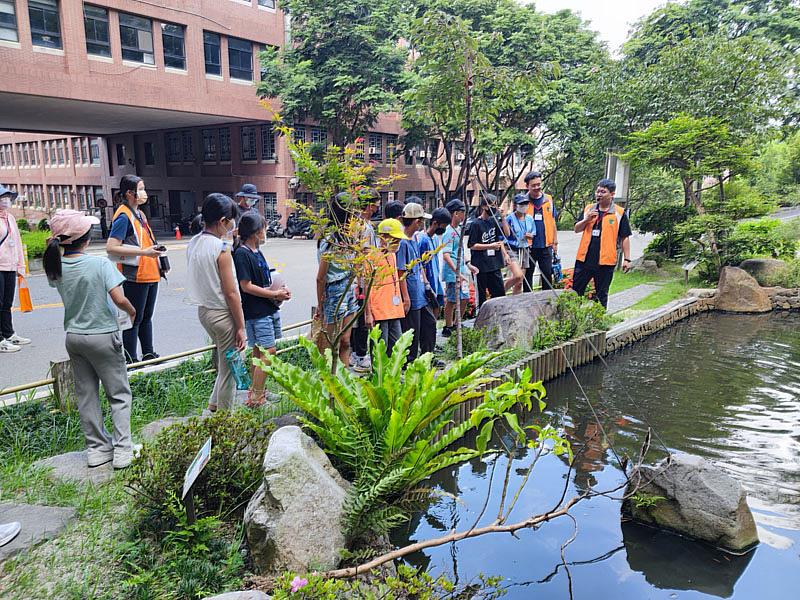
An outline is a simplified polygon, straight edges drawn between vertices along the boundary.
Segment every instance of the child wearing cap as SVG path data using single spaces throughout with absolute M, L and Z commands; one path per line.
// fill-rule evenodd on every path
M 396 252 L 402 240 L 408 239 L 399 220 L 395 219 L 385 219 L 379 223 L 378 230 L 382 251 L 380 261 L 376 268 L 376 276 L 369 296 L 366 319 L 368 324 L 375 323 L 380 327 L 382 336 L 387 348 L 387 353 L 391 354 L 395 344 L 402 332 L 401 327 L 401 320 L 405 315 L 402 298 L 400 279 L 397 269 Z
M 134 450 L 131 438 L 130 419 L 132 396 L 128 380 L 123 344 L 116 307 L 128 314 L 132 323 L 137 313 L 124 294 L 121 286 L 125 278 L 106 257 L 86 255 L 85 250 L 90 240 L 92 226 L 100 221 L 75 210 L 58 210 L 49 222 L 53 237 L 49 241 L 43 257 L 43 263 L 49 285 L 56 288 L 64 303 L 64 326 L 66 333 L 66 347 L 74 374 L 79 415 L 86 443 L 88 467 L 96 467 L 111 461 L 115 470 L 130 466 Z M 113 425 L 113 435 L 109 435 L 104 425 L 98 386 L 101 381 L 110 405 Z

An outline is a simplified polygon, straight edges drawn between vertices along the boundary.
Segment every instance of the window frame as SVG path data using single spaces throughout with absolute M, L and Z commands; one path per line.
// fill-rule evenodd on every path
M 203 144 L 203 163 L 216 163 L 218 160 L 219 151 L 218 140 L 218 130 L 215 128 L 202 128 L 201 133 Z
M 95 56 L 111 57 L 109 12 L 107 8 L 86 3 L 83 4 L 84 25 L 84 29 L 86 41 L 87 54 Z M 102 22 L 105 26 L 105 33 L 106 39 L 102 40 L 97 37 L 97 24 Z M 87 9 L 103 12 L 103 16 L 98 14 L 94 15 L 87 15 Z M 90 40 L 89 22 L 91 21 L 92 25 L 92 36 Z M 94 48 L 89 47 L 94 45 Z
M 189 129 L 180 130 L 180 136 L 182 151 L 182 162 L 185 163 L 193 164 L 195 160 L 193 130 Z
M 236 37 L 228 36 L 228 71 L 230 79 L 234 79 L 240 81 L 248 81 L 252 82 L 254 73 L 253 68 L 253 43 L 248 40 Z M 243 58 L 245 55 L 249 56 L 249 68 L 245 70 Z M 249 47 L 249 51 L 244 48 L 245 44 Z M 250 74 L 246 77 L 241 77 L 246 73 Z M 242 44 L 238 49 L 235 44 Z
M 179 164 L 183 162 L 182 147 L 182 139 L 180 131 L 170 131 L 165 133 L 165 143 L 167 163 L 170 164 Z
M 143 144 L 144 166 L 155 166 L 156 158 L 155 143 L 151 141 L 144 141 Z M 150 157 L 151 161 L 147 161 Z
M 181 24 L 165 22 L 161 22 L 162 38 L 162 48 L 165 68 L 170 68 L 180 70 L 186 70 L 186 52 L 185 48 L 186 26 Z M 180 46 L 180 54 L 176 54 L 171 51 L 168 55 L 167 46 L 167 39 L 174 40 L 179 40 Z M 168 32 L 167 28 L 175 28 L 175 30 Z M 174 61 L 174 64 L 168 64 L 168 60 Z M 180 35 L 175 34 L 176 30 Z M 180 66 L 176 66 L 179 62 Z
M 276 134 L 274 124 L 270 122 L 261 125 L 261 161 L 277 161 L 277 153 Z
M 256 126 L 250 125 L 244 125 L 239 128 L 240 134 L 240 156 L 242 162 L 253 162 L 258 160 L 257 137 L 257 130 Z M 248 130 L 248 135 L 247 146 L 245 143 L 245 131 Z
M 125 12 L 118 12 L 119 20 L 119 30 L 122 59 L 132 62 L 150 66 L 155 66 L 155 52 L 153 32 L 153 20 L 149 18 Z M 128 45 L 125 38 L 127 31 L 122 30 L 127 30 L 149 34 L 150 42 L 150 48 L 149 50 L 140 46 L 141 41 L 137 33 L 137 46 Z M 133 20 L 137 20 L 146 21 L 149 26 L 148 30 L 144 28 L 143 23 L 138 24 L 134 24 Z M 132 21 L 124 23 L 124 19 Z M 141 55 L 141 59 L 134 55 Z M 149 57 L 150 63 L 146 58 Z
M 62 49 L 62 38 L 60 12 L 60 6 L 58 0 L 29 0 L 28 5 L 29 21 L 32 45 L 40 47 L 56 49 Z M 35 15 L 41 12 L 41 19 L 43 27 L 34 26 Z M 55 17 L 55 25 L 56 29 L 48 29 L 47 16 L 51 18 Z
M 221 47 L 221 34 L 214 32 L 203 30 L 203 37 L 204 58 L 205 72 L 207 75 L 222 76 Z M 212 62 L 209 62 L 209 51 L 212 47 L 216 49 L 216 63 Z M 215 39 L 216 43 L 209 41 Z M 210 65 L 212 70 L 209 70 Z
M 231 142 L 231 131 L 230 127 L 220 127 L 218 130 L 218 147 L 219 161 L 222 163 L 230 163 L 232 159 Z
M 6 15 L 10 15 L 10 18 L 6 17 L 4 21 L 0 22 L 0 40 L 12 42 L 19 42 L 19 26 L 16 11 L 16 4 L 15 0 L 0 0 L 0 5 L 4 5 L 11 9 L 10 11 L 0 12 L 0 14 Z M 5 31 L 13 33 L 13 38 L 2 34 Z

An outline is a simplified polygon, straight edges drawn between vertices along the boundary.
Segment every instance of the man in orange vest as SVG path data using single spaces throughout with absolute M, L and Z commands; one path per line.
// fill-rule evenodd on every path
M 630 237 L 632 233 L 627 215 L 622 207 L 616 205 L 613 201 L 616 183 L 609 179 L 602 179 L 597 184 L 595 194 L 597 202 L 586 206 L 584 210 L 584 218 L 575 224 L 574 231 L 583 234 L 578 249 L 573 277 L 573 288 L 579 295 L 583 295 L 590 280 L 594 279 L 595 289 L 595 299 L 607 308 L 608 294 L 617 260 L 617 246 L 621 244 L 624 258 L 623 271 L 627 272 L 630 267 Z
M 556 220 L 557 216 L 552 197 L 542 192 L 542 177 L 540 172 L 532 171 L 525 176 L 524 180 L 528 190 L 527 196 L 529 200 L 527 212 L 533 219 L 535 228 L 535 235 L 529 247 L 531 260 L 525 274 L 527 285 L 525 291 L 532 291 L 533 273 L 537 264 L 541 273 L 541 279 L 542 289 L 552 289 L 552 273 L 553 255 L 558 251 L 558 241 Z

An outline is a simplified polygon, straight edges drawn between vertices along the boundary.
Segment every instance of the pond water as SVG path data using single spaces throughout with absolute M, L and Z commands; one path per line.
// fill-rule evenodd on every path
M 800 598 L 800 314 L 782 313 L 748 316 L 709 313 L 696 316 L 610 357 L 607 367 L 597 361 L 575 371 L 608 436 L 604 437 L 574 376 L 567 374 L 547 384 L 548 415 L 567 432 L 579 457 L 571 473 L 563 460 L 550 455 L 539 461 L 508 519 L 509 524 L 545 511 L 556 504 L 566 484 L 568 498 L 589 488 L 599 491 L 612 490 L 624 480 L 613 451 L 636 457 L 649 423 L 657 434 L 647 463 L 664 457 L 663 447 L 704 456 L 738 479 L 748 492 L 748 500 L 759 527 L 760 546 L 743 557 L 732 557 L 696 542 L 631 523 L 621 523 L 619 501 L 601 496 L 580 503 L 571 510 L 577 522 L 577 538 L 564 550 L 568 569 L 561 565 L 561 545 L 573 535 L 573 523 L 565 517 L 548 523 L 537 530 L 523 529 L 515 534 L 490 534 L 409 556 L 409 563 L 466 583 L 480 574 L 503 576 L 508 598 L 564 599 L 725 598 L 748 599 Z M 444 494 L 439 502 L 394 533 L 393 542 L 402 544 L 472 527 L 486 503 L 482 524 L 497 516 L 508 462 L 505 456 L 472 461 L 439 473 L 431 483 Z M 511 501 L 534 454 L 531 450 L 518 452 L 510 467 L 506 507 Z M 528 415 L 526 425 L 542 417 Z M 495 447 L 506 441 L 495 435 Z

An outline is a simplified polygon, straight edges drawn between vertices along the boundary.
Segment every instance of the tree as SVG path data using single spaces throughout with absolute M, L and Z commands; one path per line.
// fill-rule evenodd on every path
M 286 0 L 282 6 L 291 16 L 291 41 L 279 50 L 267 50 L 261 54 L 262 80 L 258 86 L 258 95 L 263 98 L 276 98 L 280 100 L 283 114 L 288 121 L 297 122 L 311 118 L 327 129 L 335 146 L 343 147 L 368 131 L 381 113 L 395 109 L 401 86 L 406 51 L 398 42 L 397 31 L 398 5 L 391 0 Z

